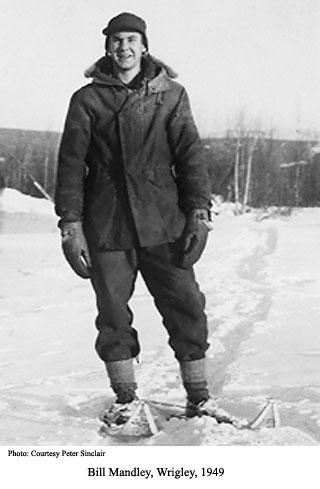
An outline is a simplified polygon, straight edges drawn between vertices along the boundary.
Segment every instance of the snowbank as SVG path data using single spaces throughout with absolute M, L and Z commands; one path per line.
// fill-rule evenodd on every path
M 17 190 L 10 188 L 5 188 L 2 193 L 0 199 L 0 211 L 8 213 L 17 213 L 15 212 L 44 214 L 53 215 L 54 211 L 53 207 L 53 203 L 45 199 L 40 198 L 36 198 L 23 194 Z
M 48 233 L 57 232 L 57 217 L 55 216 L 53 203 L 45 199 L 32 197 L 24 194 L 14 189 L 6 188 L 0 193 L 0 232 L 3 234 L 13 234 Z

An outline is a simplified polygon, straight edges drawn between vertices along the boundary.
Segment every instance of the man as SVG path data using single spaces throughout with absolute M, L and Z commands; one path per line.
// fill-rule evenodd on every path
M 90 278 L 96 294 L 98 314 L 96 321 L 98 332 L 96 350 L 105 365 L 116 400 L 112 407 L 104 413 L 104 421 L 109 425 L 125 423 L 130 416 L 137 402 L 133 359 L 138 356 L 140 349 L 137 332 L 132 326 L 133 316 L 127 304 L 133 293 L 137 273 L 140 272 L 162 317 L 169 336 L 169 342 L 179 363 L 182 379 L 187 395 L 187 412 L 190 416 L 205 413 L 219 417 L 220 410 L 209 396 L 205 371 L 205 354 L 208 347 L 204 296 L 199 289 L 192 266 L 199 258 L 204 248 L 208 234 L 211 191 L 208 170 L 202 158 L 200 137 L 194 123 L 185 89 L 172 79 L 177 75 L 163 63 L 150 56 L 145 21 L 133 14 L 123 13 L 111 19 L 103 33 L 106 37 L 106 55 L 86 72 L 93 82 L 76 91 L 71 100 L 60 147 L 56 196 L 56 211 L 59 216 L 64 254 L 74 271 L 83 278 Z

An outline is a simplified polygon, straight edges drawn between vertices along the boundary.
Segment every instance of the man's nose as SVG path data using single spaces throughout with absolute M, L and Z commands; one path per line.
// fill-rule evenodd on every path
M 119 46 L 121 50 L 125 50 L 127 49 L 129 45 L 128 40 L 124 39 L 121 39 L 120 44 L 120 46 Z

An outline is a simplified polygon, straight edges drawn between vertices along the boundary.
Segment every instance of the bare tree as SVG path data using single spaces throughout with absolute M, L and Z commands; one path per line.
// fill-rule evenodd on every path
M 240 138 L 237 138 L 236 147 L 235 161 L 234 172 L 234 184 L 235 204 L 235 211 L 236 215 L 238 215 L 240 211 L 240 201 L 239 192 L 240 194 L 239 187 L 239 176 L 240 158 L 241 142 Z

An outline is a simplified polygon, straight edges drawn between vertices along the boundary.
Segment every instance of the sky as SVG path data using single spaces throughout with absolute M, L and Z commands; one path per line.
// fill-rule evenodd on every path
M 320 132 L 320 69 L 319 60 L 320 32 L 320 0 L 163 0 L 159 2 L 143 0 L 0 0 L 1 19 L 0 48 L 2 71 L 0 82 L 0 127 L 62 131 L 70 96 L 73 92 L 88 82 L 83 75 L 84 70 L 104 54 L 104 37 L 101 32 L 111 17 L 123 11 L 134 12 L 147 21 L 150 52 L 170 65 L 179 75 L 179 80 L 188 90 L 195 118 L 201 134 L 207 136 L 218 134 L 234 127 L 243 113 L 249 126 L 276 132 L 297 131 Z

